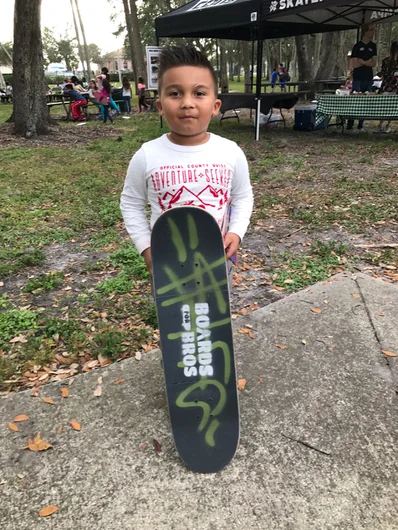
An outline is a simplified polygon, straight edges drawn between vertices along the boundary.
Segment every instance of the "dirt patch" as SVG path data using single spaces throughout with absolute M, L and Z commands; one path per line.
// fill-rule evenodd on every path
M 116 129 L 109 126 L 101 126 L 93 127 L 85 125 L 81 126 L 77 124 L 66 127 L 60 126 L 51 126 L 49 135 L 43 135 L 28 139 L 14 134 L 14 125 L 6 123 L 0 125 L 0 148 L 17 147 L 37 147 L 60 146 L 65 147 L 65 145 L 73 146 L 78 145 L 87 145 L 97 139 L 113 137 L 118 138 L 123 132 L 120 128 Z

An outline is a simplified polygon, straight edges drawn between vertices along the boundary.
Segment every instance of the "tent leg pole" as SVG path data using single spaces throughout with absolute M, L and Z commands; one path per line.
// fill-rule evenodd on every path
M 256 119 L 255 128 L 255 140 L 258 141 L 259 139 L 259 133 L 260 115 L 261 104 L 261 100 L 260 97 L 257 101 Z

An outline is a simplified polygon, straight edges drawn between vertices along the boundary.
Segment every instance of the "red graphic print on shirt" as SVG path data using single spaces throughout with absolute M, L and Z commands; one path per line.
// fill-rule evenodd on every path
M 229 195 L 229 188 L 232 177 L 232 170 L 226 164 L 208 163 L 200 164 L 184 164 L 161 166 L 156 170 L 151 172 L 151 179 L 154 190 L 158 195 L 158 203 L 162 211 L 169 209 L 175 206 L 196 206 L 210 211 L 221 211 L 223 213 L 228 203 Z

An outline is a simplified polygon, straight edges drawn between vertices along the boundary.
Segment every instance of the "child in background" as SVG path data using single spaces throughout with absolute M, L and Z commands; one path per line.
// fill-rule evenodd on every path
M 132 112 L 131 107 L 131 86 L 126 76 L 125 75 L 122 79 L 122 89 L 123 87 L 122 95 L 124 102 L 124 112 L 127 114 Z
M 89 92 L 88 90 L 89 99 L 92 103 L 99 107 L 100 107 L 99 95 L 99 91 L 97 86 L 95 82 L 95 80 L 91 80 L 89 84 Z
M 278 73 L 276 68 L 274 68 L 272 73 L 271 76 L 271 81 L 270 79 L 271 85 L 271 92 L 275 91 L 274 90 L 275 85 L 277 81 L 278 75 Z
M 163 210 L 186 205 L 203 208 L 214 216 L 223 234 L 230 284 L 232 277 L 232 258 L 236 255 L 240 242 L 248 227 L 253 205 L 253 196 L 246 157 L 236 143 L 207 131 L 211 117 L 218 114 L 222 102 L 217 97 L 217 81 L 211 63 L 201 52 L 189 46 L 176 46 L 162 49 L 158 78 L 159 98 L 156 104 L 161 116 L 165 117 L 171 132 L 144 144 L 133 156 L 129 166 L 121 199 L 121 207 L 126 227 L 139 253 L 143 254 L 148 270 L 152 275 L 152 264 L 150 242 L 150 229 Z M 146 215 L 146 205 L 149 200 L 151 210 L 150 227 Z
M 109 112 L 110 106 L 111 87 L 109 82 L 107 79 L 103 79 L 102 84 L 102 88 L 99 94 L 99 100 L 103 108 L 103 123 L 107 124 L 106 123 L 107 119 L 113 124 L 113 120 Z
M 68 96 L 72 99 L 72 103 L 70 105 L 70 110 L 73 117 L 75 121 L 85 121 L 84 115 L 81 109 L 82 106 L 87 105 L 87 101 L 83 95 L 74 89 L 74 86 L 71 82 L 64 87 L 64 94 Z
M 145 103 L 145 97 L 146 85 L 144 84 L 144 80 L 141 76 L 138 79 L 138 94 L 139 98 L 138 102 L 139 110 L 138 112 L 141 113 L 142 111 L 142 107 L 145 107 L 146 111 L 147 110 L 151 109 L 149 105 Z

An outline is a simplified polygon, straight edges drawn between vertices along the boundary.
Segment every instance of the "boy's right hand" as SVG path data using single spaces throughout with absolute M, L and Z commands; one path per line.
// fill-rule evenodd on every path
M 143 256 L 149 273 L 152 278 L 152 263 L 151 250 L 149 246 L 147 249 L 142 252 L 142 256 Z

